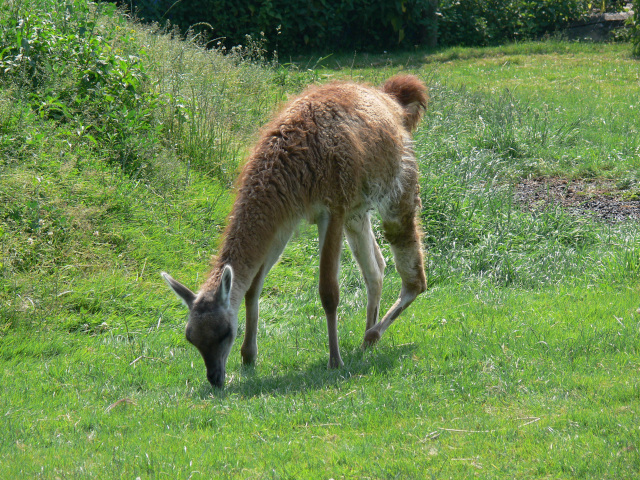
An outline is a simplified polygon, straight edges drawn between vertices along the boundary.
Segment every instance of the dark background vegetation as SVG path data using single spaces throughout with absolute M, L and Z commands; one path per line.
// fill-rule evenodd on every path
M 120 2 L 143 19 L 164 24 L 168 21 L 183 31 L 193 28 L 207 32 L 211 40 L 231 46 L 245 43 L 245 36 L 265 37 L 268 49 L 286 53 L 314 50 L 332 51 L 343 50 L 384 50 L 396 48 L 406 49 L 416 46 L 484 46 L 524 39 L 534 39 L 560 30 L 592 11 L 619 11 L 625 6 L 627 0 L 492 0 L 398 0 L 390 1 L 368 0 L 344 0 L 338 1 L 316 0 L 275 0 L 240 2 L 233 0 L 121 0 Z

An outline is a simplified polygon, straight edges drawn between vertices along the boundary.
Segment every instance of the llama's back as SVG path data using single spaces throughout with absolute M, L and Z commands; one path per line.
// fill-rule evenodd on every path
M 414 77 L 407 76 L 390 79 L 381 89 L 354 83 L 334 83 L 310 88 L 292 102 L 266 127 L 244 171 L 240 191 L 255 192 L 256 186 L 268 191 L 272 199 L 284 208 L 294 209 L 303 214 L 319 204 L 332 208 L 337 206 L 353 208 L 364 202 L 371 203 L 391 194 L 401 184 L 404 169 L 408 167 L 415 170 L 415 162 L 412 158 L 410 131 L 418 122 L 426 101 L 426 88 Z

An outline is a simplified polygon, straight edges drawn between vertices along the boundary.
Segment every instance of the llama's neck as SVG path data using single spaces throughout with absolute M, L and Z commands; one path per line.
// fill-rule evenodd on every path
M 241 190 L 229 217 L 222 244 L 216 258 L 209 279 L 202 288 L 211 291 L 217 290 L 223 269 L 225 265 L 230 265 L 233 270 L 234 277 L 231 295 L 231 305 L 235 310 L 239 307 L 256 274 L 264 262 L 275 238 L 288 221 L 289 216 L 281 213 L 267 195 L 260 195 L 255 193 L 250 196 L 243 195 Z

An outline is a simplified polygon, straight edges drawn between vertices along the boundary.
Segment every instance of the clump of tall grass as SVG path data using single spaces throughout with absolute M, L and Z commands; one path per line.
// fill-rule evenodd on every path
M 570 214 L 558 206 L 539 211 L 532 211 L 514 202 L 513 186 L 515 180 L 539 172 L 549 154 L 547 149 L 562 148 L 575 142 L 579 134 L 577 124 L 554 124 L 543 117 L 541 113 L 518 101 L 508 93 L 494 97 L 435 84 L 432 90 L 432 110 L 416 139 L 417 151 L 422 173 L 422 220 L 429 259 L 430 284 L 457 282 L 477 279 L 497 285 L 531 288 L 576 278 L 602 278 L 614 271 L 619 275 L 622 271 L 634 275 L 638 245 L 625 244 L 632 250 L 611 247 L 611 240 L 621 233 L 582 217 Z
M 237 46 L 228 51 L 219 43 L 212 45 L 206 42 L 197 34 L 189 33 L 183 41 L 176 41 L 172 32 L 157 25 L 151 27 L 137 26 L 138 41 L 144 45 L 148 53 L 147 69 L 152 80 L 155 93 L 163 99 L 163 105 L 155 111 L 157 120 L 163 128 L 163 135 L 184 163 L 228 184 L 234 178 L 239 163 L 247 151 L 255 132 L 284 97 L 284 90 L 275 86 L 275 59 L 269 59 L 261 41 L 247 37 L 246 46 Z
M 513 285 L 529 288 L 565 279 L 574 275 L 588 263 L 584 255 L 596 242 L 596 229 L 593 223 L 565 212 L 560 208 L 551 208 L 538 212 L 529 212 L 514 203 L 512 190 L 508 184 L 479 175 L 491 160 L 491 156 L 485 154 L 472 157 L 461 163 L 439 164 L 439 169 L 425 172 L 422 184 L 422 216 L 429 259 L 430 284 L 447 283 L 479 278 L 501 286 Z
M 482 163 L 487 176 L 497 175 L 502 178 L 518 178 L 531 175 L 543 175 L 558 169 L 556 157 L 559 150 L 570 148 L 576 144 L 579 133 L 579 122 L 562 120 L 553 117 L 547 108 L 535 107 L 527 104 L 507 89 L 501 92 L 489 94 L 479 91 L 470 91 L 464 86 L 451 87 L 435 81 L 431 87 L 432 104 L 422 132 L 429 132 L 424 139 L 429 144 L 438 143 L 434 153 L 437 157 L 450 154 L 460 156 L 489 155 L 490 159 Z

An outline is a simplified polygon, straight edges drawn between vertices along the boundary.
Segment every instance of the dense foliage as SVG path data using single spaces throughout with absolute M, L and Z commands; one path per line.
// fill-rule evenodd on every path
M 495 44 L 510 40 L 534 38 L 563 28 L 571 21 L 579 18 L 588 10 L 592 3 L 585 0 L 497 0 L 490 2 L 482 0 L 469 0 L 462 2 L 458 0 L 441 0 L 440 5 L 441 18 L 438 26 L 440 43 L 446 45 L 464 45 L 471 46 Z
M 640 0 L 636 0 L 634 4 L 634 16 L 632 20 L 631 29 L 631 37 L 633 45 L 633 54 L 636 56 L 640 56 Z
M 84 0 L 41 1 L 30 3 L 9 0 L 0 14 L 0 85 L 12 86 L 19 101 L 24 102 L 42 119 L 52 119 L 66 125 L 69 135 L 82 138 L 96 145 L 100 143 L 115 147 L 117 151 L 114 160 L 129 170 L 140 167 L 132 138 L 138 138 L 143 143 L 147 132 L 152 126 L 150 110 L 157 98 L 149 92 L 147 77 L 142 60 L 145 52 L 131 46 L 132 36 L 126 33 L 125 19 L 115 13 L 115 5 L 103 3 L 94 8 Z M 99 18 L 110 20 L 111 25 L 99 24 Z
M 264 36 L 270 48 L 286 54 L 307 50 L 384 50 L 396 47 L 410 48 L 415 45 L 440 46 L 464 45 L 468 46 L 493 45 L 508 41 L 537 38 L 562 29 L 594 8 L 604 10 L 620 10 L 622 1 L 618 0 L 595 2 L 588 0 L 498 0 L 487 2 L 483 0 L 398 0 L 387 2 L 367 0 L 344 0 L 336 3 L 324 0 L 306 1 L 273 0 L 261 2 L 236 2 L 228 0 L 193 0 L 189 2 L 175 2 L 171 0 L 121 0 L 121 3 L 132 9 L 142 18 L 163 24 L 168 20 L 183 31 L 193 28 L 228 46 L 244 43 L 246 34 L 254 38 Z
M 193 27 L 207 31 L 215 39 L 219 39 L 229 46 L 245 42 L 245 35 L 260 36 L 262 32 L 269 42 L 269 47 L 289 54 L 300 49 L 321 49 L 328 50 L 351 49 L 384 49 L 396 46 L 405 47 L 428 42 L 433 32 L 436 4 L 435 0 L 397 0 L 384 2 L 368 0 L 346 0 L 339 2 L 329 2 L 325 0 L 304 1 L 272 0 L 261 2 L 239 2 L 231 0 L 194 0 L 187 2 L 175 2 L 171 0 L 133 0 L 120 2 L 135 10 L 142 18 L 162 23 L 168 19 L 183 30 Z

